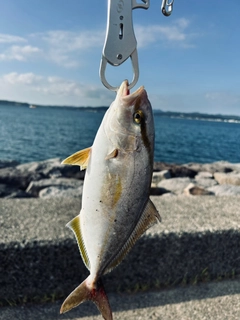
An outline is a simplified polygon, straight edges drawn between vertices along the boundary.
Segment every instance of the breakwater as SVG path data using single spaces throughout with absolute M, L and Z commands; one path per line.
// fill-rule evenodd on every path
M 78 166 L 61 165 L 60 157 L 38 162 L 32 162 L 24 164 L 19 164 L 15 161 L 11 160 L 7 161 L 0 161 L 0 198 L 38 198 L 67 197 L 81 197 L 85 171 L 80 171 Z M 240 164 L 234 164 L 227 162 L 220 161 L 215 163 L 204 164 L 190 163 L 181 165 L 175 164 L 169 164 L 161 162 L 155 162 L 152 182 L 151 195 L 171 196 L 182 195 L 180 194 L 193 196 L 202 195 L 213 195 L 217 196 L 240 195 Z

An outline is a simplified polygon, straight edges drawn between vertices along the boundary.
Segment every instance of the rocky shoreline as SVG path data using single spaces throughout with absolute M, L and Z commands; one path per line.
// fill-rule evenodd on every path
M 41 198 L 64 197 L 81 197 L 85 171 L 80 171 L 78 166 L 61 165 L 61 158 L 55 158 L 43 161 L 20 164 L 13 160 L 0 160 L 0 198 Z M 226 196 L 233 196 L 240 195 L 240 163 L 235 164 L 222 161 L 206 164 L 191 163 L 180 165 L 158 162 L 154 163 L 154 168 L 151 191 L 151 195 L 172 196 L 182 195 L 191 196 L 205 195 Z

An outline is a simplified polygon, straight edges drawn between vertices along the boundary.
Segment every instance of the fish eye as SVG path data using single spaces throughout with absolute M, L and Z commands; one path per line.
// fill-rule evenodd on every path
M 142 121 L 144 117 L 143 112 L 140 110 L 139 110 L 135 112 L 133 116 L 134 121 L 136 124 L 140 124 Z

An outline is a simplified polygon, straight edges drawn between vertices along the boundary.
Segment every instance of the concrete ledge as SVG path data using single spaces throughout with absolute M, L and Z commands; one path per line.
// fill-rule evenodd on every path
M 239 320 L 240 283 L 240 279 L 235 279 L 234 281 L 230 280 L 218 282 L 203 283 L 195 286 L 180 286 L 166 290 L 148 292 L 140 292 L 135 294 L 121 293 L 110 293 L 108 296 L 113 313 L 114 320 L 141 320 L 145 319 L 158 320 L 162 319 L 171 320 L 185 320 Z M 52 303 L 30 304 L 12 307 L 4 307 L 0 309 L 0 320 L 7 320 L 14 319 L 21 320 L 99 320 L 103 320 L 95 305 L 90 302 L 73 309 L 65 314 L 59 314 L 62 300 Z
M 230 278 L 240 273 L 240 257 L 239 253 L 240 235 L 240 197 L 205 197 L 151 197 L 162 217 L 163 222 L 149 230 L 137 243 L 125 260 L 111 273 L 104 277 L 104 284 L 108 292 L 125 291 L 134 291 L 172 286 L 181 283 L 195 283 L 215 279 Z M 37 199 L 0 199 L 0 226 L 1 230 L 0 247 L 0 303 L 5 304 L 12 301 L 42 301 L 49 298 L 64 297 L 84 279 L 89 274 L 81 260 L 76 242 L 71 231 L 65 228 L 65 224 L 79 212 L 80 204 L 79 199 L 52 199 L 47 200 Z

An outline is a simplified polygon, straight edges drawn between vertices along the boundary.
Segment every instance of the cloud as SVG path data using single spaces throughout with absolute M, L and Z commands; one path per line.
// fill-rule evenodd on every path
M 34 88 L 36 90 L 43 93 L 48 95 L 61 96 L 70 97 L 68 96 L 73 96 L 81 98 L 90 98 L 92 99 L 107 98 L 106 91 L 107 90 L 102 87 L 100 87 L 92 85 L 85 84 L 70 80 L 66 80 L 62 78 L 58 77 L 50 77 L 52 76 L 48 77 L 42 78 L 41 85 Z
M 60 48 L 66 52 L 70 52 L 78 50 L 84 50 L 97 47 L 102 46 L 104 38 L 104 32 L 95 30 L 89 31 L 73 32 L 61 30 L 57 30 L 55 31 L 50 31 L 46 33 L 40 34 L 40 37 L 45 41 L 52 47 L 56 48 Z
M 135 27 L 135 31 L 138 45 L 139 48 L 143 48 L 149 46 L 149 45 L 160 41 L 165 43 L 165 45 L 176 45 L 187 48 L 188 47 L 193 47 L 194 45 L 190 43 L 190 40 L 194 35 L 190 33 L 186 30 L 190 24 L 190 20 L 183 18 L 171 22 L 173 23 L 166 25 L 159 24 L 157 25 L 150 25 L 146 26 L 138 25 Z M 194 36 L 197 36 L 196 33 Z
M 5 34 L 0 34 L 0 44 L 2 47 L 0 55 L 0 61 L 13 61 L 11 60 L 24 61 L 33 58 L 45 60 L 49 60 L 61 66 L 69 68 L 81 66 L 83 55 L 95 48 L 102 48 L 104 41 L 104 37 L 105 31 L 93 30 L 92 31 L 86 30 L 77 32 L 61 30 L 55 30 L 53 31 L 48 31 L 43 33 L 29 34 L 24 38 L 13 35 Z M 26 45 L 21 46 L 17 44 L 25 41 Z M 37 46 L 33 45 L 37 43 Z
M 32 34 L 31 37 L 33 38 L 37 38 L 41 40 L 47 52 L 47 58 L 52 61 L 59 65 L 66 67 L 76 67 L 80 65 L 80 56 L 91 50 L 95 48 L 102 48 L 104 41 L 104 31 L 95 30 L 89 31 L 90 30 L 85 30 L 77 32 L 60 30 L 56 30 L 54 31 L 49 31 L 44 33 Z
M 3 76 L 3 80 L 7 83 L 14 85 L 16 84 L 29 85 L 35 85 L 39 83 L 44 78 L 41 76 L 39 76 L 32 73 L 27 73 L 19 74 L 15 72 L 13 72 Z
M 41 49 L 37 48 L 39 47 L 30 46 L 32 45 L 20 46 L 15 45 L 10 47 L 4 52 L 5 53 L 0 54 L 0 61 L 5 61 L 14 60 L 21 61 L 25 61 L 31 57 L 36 55 L 37 54 L 41 53 Z
M 5 34 L 0 34 L 0 47 L 1 45 L 0 61 L 9 61 L 14 60 L 21 61 L 25 61 L 30 57 L 36 54 L 41 52 L 41 51 L 38 47 L 27 44 L 28 42 L 27 38 L 25 38 L 13 35 Z M 19 43 L 27 43 L 24 45 L 19 45 Z
M 65 80 L 61 78 L 55 77 L 47 77 L 45 80 L 44 78 L 45 84 L 36 88 L 36 90 L 43 93 L 47 95 L 50 95 L 64 97 L 68 97 L 72 96 L 84 99 L 93 99 L 97 100 L 100 99 L 104 99 L 108 100 L 109 96 L 104 88 L 92 85 L 84 84 L 69 80 Z
M 0 61 L 14 61 L 24 62 L 30 59 L 43 62 L 49 61 L 65 68 L 74 68 L 83 66 L 95 49 L 100 51 L 104 44 L 105 30 L 94 29 L 92 30 L 70 31 L 62 30 L 53 30 L 41 33 L 29 34 L 25 38 L 14 35 L 4 34 L 0 34 L 0 44 L 2 48 L 0 55 Z M 187 48 L 195 46 L 191 42 L 196 35 L 189 32 L 190 20 L 185 18 L 181 18 L 171 22 L 170 24 L 158 24 L 145 26 L 139 25 L 134 26 L 135 31 L 138 44 L 138 48 L 145 48 L 156 43 L 162 43 L 166 46 L 172 45 Z M 19 43 L 24 43 L 24 45 L 19 45 Z
M 12 43 L 27 42 L 27 40 L 21 37 L 13 35 L 5 34 L 1 34 L 0 32 L 0 44 L 8 43 Z
M 53 30 L 41 33 L 29 34 L 25 38 L 14 35 L 4 34 L 0 34 L 0 43 L 1 47 L 0 56 L 0 61 L 13 61 L 24 62 L 29 61 L 29 59 L 45 63 L 49 62 L 65 68 L 78 68 L 82 66 L 86 66 L 86 61 L 93 55 L 96 50 L 100 53 L 104 43 L 105 34 L 105 30 L 94 29 L 92 30 L 69 31 L 63 30 Z M 155 44 L 162 44 L 165 46 L 176 46 L 186 48 L 193 47 L 192 39 L 198 35 L 189 32 L 190 20 L 185 18 L 181 18 L 166 24 L 154 24 L 146 26 L 136 25 L 134 27 L 138 44 L 138 48 L 145 48 Z
M 1 83 L 8 87 L 9 92 L 26 92 L 26 98 L 21 99 L 28 102 L 31 95 L 36 97 L 34 103 L 45 103 L 74 105 L 96 105 L 96 106 L 109 104 L 113 99 L 113 93 L 100 86 L 87 84 L 52 76 L 45 77 L 31 73 L 22 73 L 11 72 L 13 73 L 6 74 L 0 78 L 0 83 Z

